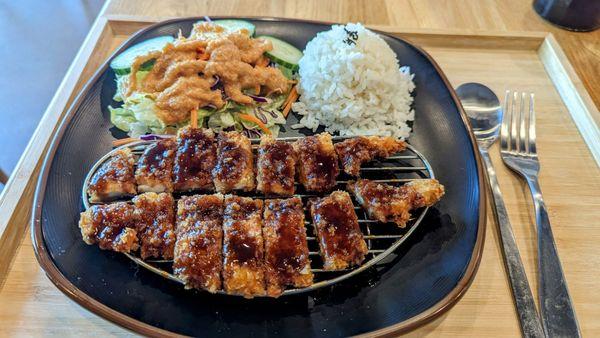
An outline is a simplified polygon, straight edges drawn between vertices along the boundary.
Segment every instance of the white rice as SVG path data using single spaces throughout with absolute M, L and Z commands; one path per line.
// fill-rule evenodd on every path
M 307 127 L 315 131 L 319 125 L 324 125 L 329 132 L 338 132 L 342 135 L 378 135 L 405 138 L 409 136 L 410 128 L 406 122 L 414 119 L 414 112 L 410 107 L 413 100 L 410 94 L 415 87 L 408 67 L 400 67 L 396 55 L 383 39 L 360 24 L 350 23 L 344 26 L 334 25 L 331 30 L 320 33 L 307 44 L 304 55 L 299 62 L 299 79 L 298 90 L 300 97 L 299 101 L 293 104 L 292 109 L 303 117 L 295 128 Z M 348 32 L 357 32 L 356 44 L 343 41 L 351 37 Z

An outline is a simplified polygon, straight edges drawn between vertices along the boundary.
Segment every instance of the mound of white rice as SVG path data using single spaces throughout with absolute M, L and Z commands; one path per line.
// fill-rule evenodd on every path
M 342 135 L 381 135 L 407 138 L 411 131 L 406 122 L 414 119 L 414 112 L 410 107 L 413 99 L 410 94 L 415 87 L 408 67 L 400 67 L 396 55 L 383 39 L 360 24 L 350 23 L 344 26 L 334 25 L 331 30 L 320 33 L 307 44 L 304 55 L 299 62 L 299 78 L 298 91 L 301 95 L 299 101 L 293 104 L 292 109 L 302 116 L 297 128 L 304 127 L 316 130 L 319 125 L 324 125 L 329 132 L 338 132 Z

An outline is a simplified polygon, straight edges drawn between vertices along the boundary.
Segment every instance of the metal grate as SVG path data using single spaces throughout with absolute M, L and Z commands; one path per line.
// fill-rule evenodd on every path
M 361 272 L 377 264 L 385 264 L 383 260 L 396 250 L 415 230 L 421 222 L 429 208 L 423 208 L 413 213 L 413 217 L 403 229 L 394 224 L 387 224 L 368 219 L 367 215 L 353 198 L 355 210 L 359 220 L 359 224 L 367 244 L 369 251 L 362 265 L 343 270 L 334 271 L 324 270 L 319 251 L 317 240 L 308 210 L 305 208 L 305 222 L 311 265 L 311 269 L 315 276 L 313 285 L 305 288 L 289 289 L 285 290 L 283 295 L 296 294 L 313 290 L 337 283 Z M 398 185 L 420 178 L 434 178 L 433 170 L 425 157 L 409 144 L 406 150 L 393 156 L 368 163 L 361 168 L 361 178 L 367 178 L 379 182 Z M 116 148 L 101 158 L 90 170 L 85 179 L 82 190 L 82 199 L 85 209 L 89 208 L 92 204 L 87 193 L 88 184 L 94 174 L 104 162 L 108 160 L 116 150 L 126 147 L 130 148 L 137 160 L 147 146 L 157 141 L 139 141 Z M 139 265 L 166 278 L 183 284 L 184 282 L 171 273 L 172 260 L 147 259 L 143 260 L 133 254 L 124 254 Z M 296 196 L 301 198 L 305 207 L 309 198 L 322 196 L 326 194 L 315 194 L 307 192 L 296 182 Z M 337 181 L 337 188 L 344 191 L 345 184 L 353 178 L 341 172 Z M 240 195 L 259 199 L 282 198 L 277 196 L 265 196 L 251 193 L 235 192 Z M 173 193 L 175 200 L 184 195 L 190 195 L 196 193 L 192 191 L 181 193 Z M 301 137 L 285 137 L 277 139 L 289 142 L 297 141 Z M 333 136 L 334 144 L 350 137 Z M 258 148 L 259 139 L 251 139 L 254 151 Z M 119 201 L 130 201 L 128 198 Z M 226 294 L 223 290 L 218 293 Z

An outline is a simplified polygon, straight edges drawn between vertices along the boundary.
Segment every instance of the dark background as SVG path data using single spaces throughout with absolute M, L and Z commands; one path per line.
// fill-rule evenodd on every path
M 2 67 L 0 78 L 0 169 L 9 174 L 13 170 L 44 112 L 100 10 L 105 0 L 30 0 L 18 1 L 0 0 L 0 63 Z M 0 192 L 3 187 L 0 183 Z

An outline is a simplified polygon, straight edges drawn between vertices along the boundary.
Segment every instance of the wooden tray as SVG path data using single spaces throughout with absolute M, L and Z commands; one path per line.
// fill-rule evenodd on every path
M 600 186 L 599 170 L 594 158 L 600 162 L 600 133 L 597 127 L 600 115 L 552 34 L 531 32 L 517 33 L 419 30 L 407 31 L 388 26 L 372 26 L 412 41 L 422 47 L 435 58 L 455 87 L 464 82 L 478 81 L 488 85 L 501 97 L 506 89 L 535 91 L 539 126 L 539 151 L 542 164 L 541 182 L 549 208 L 566 275 L 584 335 L 599 331 L 593 320 L 599 311 L 588 309 L 600 303 L 600 297 L 593 287 L 594 275 L 588 264 L 577 257 L 599 257 L 596 242 L 598 235 L 593 226 L 598 215 L 597 192 Z M 27 237 L 19 248 L 29 222 L 31 209 L 23 206 L 30 205 L 41 159 L 58 123 L 81 87 L 113 50 L 134 32 L 160 19 L 151 18 L 114 16 L 101 16 L 97 20 L 60 86 L 0 198 L 0 296 L 3 304 L 11 304 L 8 300 L 25 306 L 23 310 L 6 315 L 7 323 L 20 321 L 24 315 L 47 318 L 48 321 L 32 321 L 27 332 L 43 332 L 50 321 L 83 316 L 113 333 L 121 331 L 73 305 L 43 277 L 33 255 L 30 241 Z M 492 244 L 487 246 L 477 279 L 467 295 L 470 299 L 446 316 L 454 319 L 444 321 L 445 326 L 467 328 L 478 326 L 473 321 L 473 311 L 490 311 L 498 316 L 494 325 L 518 334 L 517 323 L 498 248 Z M 527 207 L 529 198 L 523 184 L 504 168 L 493 148 L 494 159 L 515 231 L 531 284 L 535 289 L 535 242 L 531 207 Z M 37 304 L 40 288 L 58 303 L 69 307 L 50 312 L 51 304 Z M 422 330 L 432 330 L 444 319 L 439 319 Z M 479 329 L 485 331 L 491 322 L 482 323 Z M 491 230 L 487 236 L 497 237 Z M 564 196 L 577 196 L 576 200 Z

